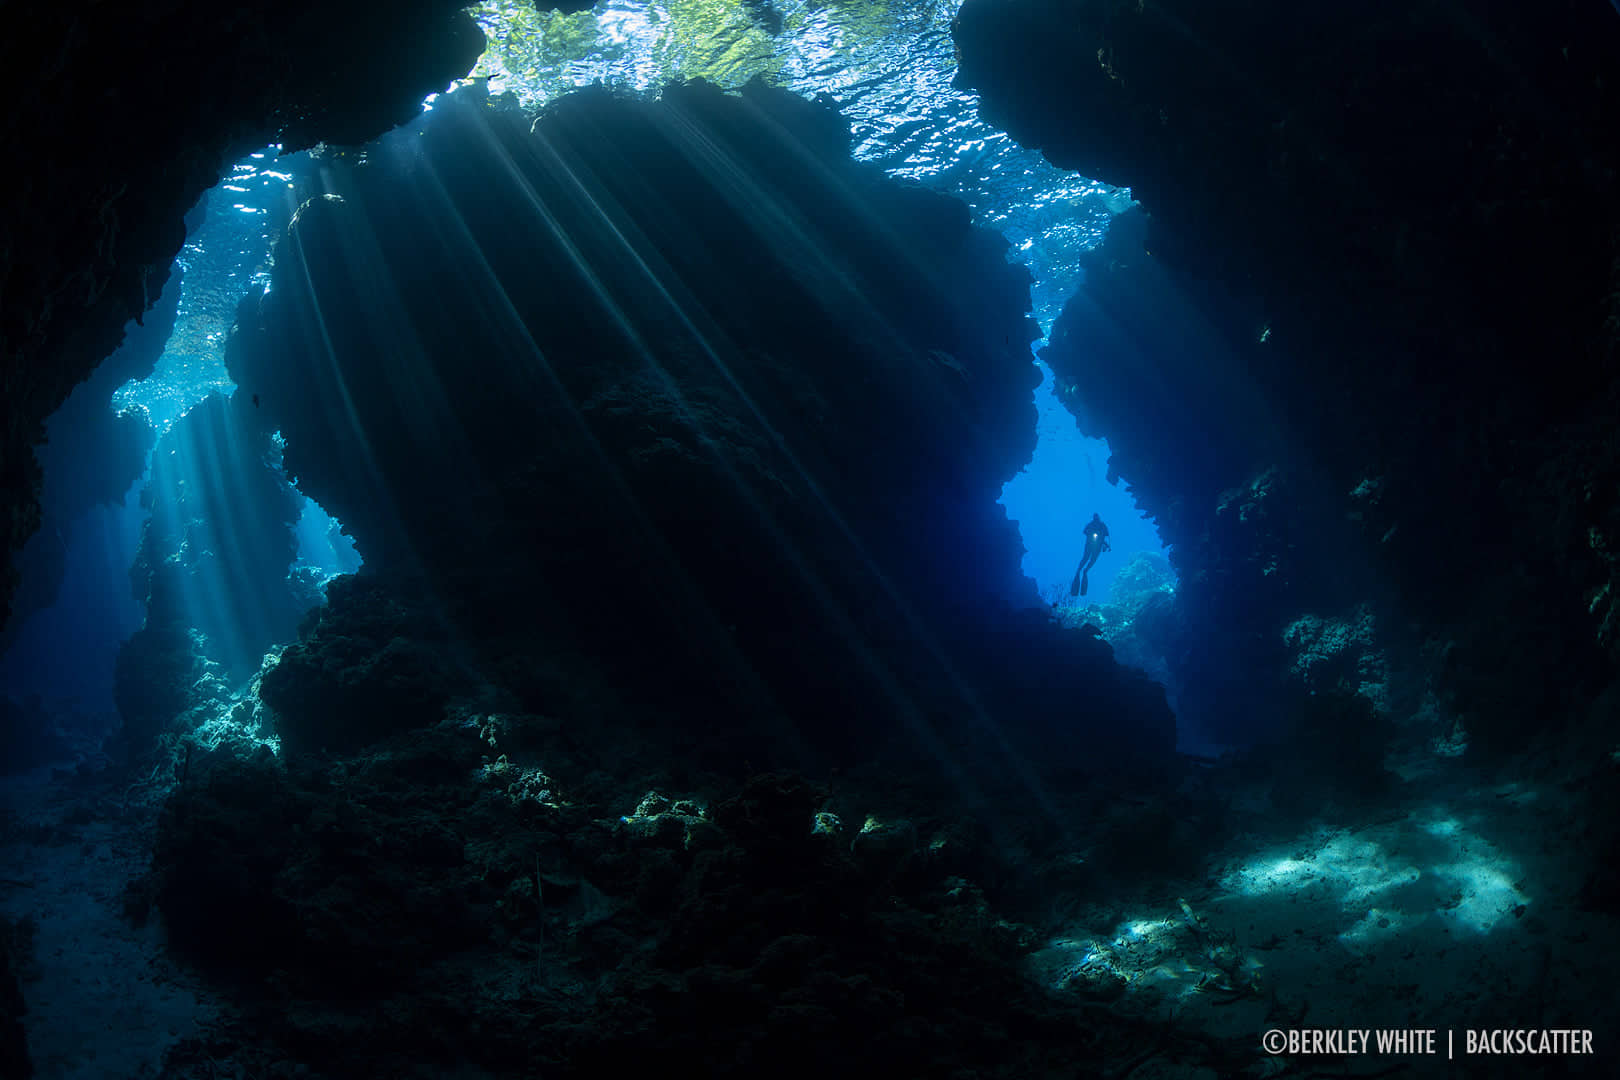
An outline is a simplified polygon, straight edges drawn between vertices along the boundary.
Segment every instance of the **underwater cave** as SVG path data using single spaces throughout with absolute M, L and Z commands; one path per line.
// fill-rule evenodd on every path
M 1620 139 L 1620 7 L 1594 0 L 1370 10 L 1129 0 L 406 0 L 109 6 L 73 1 L 5 12 L 14 89 L 0 196 L 0 360 L 5 374 L 0 607 L 0 1078 L 592 1077 L 648 1070 L 689 1077 L 905 1077 L 1614 1076 L 1620 1048 L 1608 971 L 1620 945 Z

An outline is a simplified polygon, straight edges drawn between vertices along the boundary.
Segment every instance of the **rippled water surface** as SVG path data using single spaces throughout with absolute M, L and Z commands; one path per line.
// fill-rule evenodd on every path
M 723 86 L 738 87 L 757 76 L 811 97 L 826 93 L 852 121 L 859 158 L 876 161 L 892 173 L 964 199 L 973 209 L 976 221 L 1004 232 L 1036 277 L 1035 313 L 1046 328 L 1073 287 L 1075 255 L 1099 241 L 1111 212 L 1129 204 L 1129 193 L 1053 167 L 979 119 L 975 96 L 952 88 L 956 64 L 950 28 L 959 0 L 883 0 L 756 2 L 745 0 L 656 0 L 650 3 L 610 0 L 580 13 L 537 12 L 526 0 L 492 0 L 473 9 L 490 42 L 473 76 L 488 77 L 492 93 L 512 92 L 531 108 L 569 90 L 598 81 L 652 91 L 670 78 L 704 78 Z

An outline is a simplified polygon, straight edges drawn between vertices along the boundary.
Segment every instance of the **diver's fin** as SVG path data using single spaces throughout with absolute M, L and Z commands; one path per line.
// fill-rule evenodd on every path
M 1079 583 L 1079 595 L 1085 596 L 1088 586 L 1088 575 L 1083 573 L 1082 574 Z
M 1079 595 L 1082 591 L 1082 573 L 1081 569 L 1077 568 L 1076 574 L 1070 586 L 1069 595 L 1074 596 Z

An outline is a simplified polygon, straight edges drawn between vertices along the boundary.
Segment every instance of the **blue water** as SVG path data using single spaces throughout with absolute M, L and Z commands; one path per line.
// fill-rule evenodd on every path
M 297 561 L 322 570 L 322 577 L 355 572 L 360 567 L 362 560 L 353 539 L 340 531 L 341 523 L 327 514 L 323 508 L 313 500 L 305 498 L 301 516 L 295 528 L 298 547 Z
M 37 695 L 48 710 L 57 714 L 79 713 L 109 722 L 114 712 L 112 690 L 114 663 L 121 643 L 141 627 L 145 610 L 135 597 L 128 571 L 139 546 L 141 527 L 146 515 L 139 505 L 140 478 L 119 504 L 93 507 L 56 534 L 41 537 L 41 542 L 62 544 L 66 552 L 66 571 L 55 605 L 32 613 L 19 627 L 14 644 L 0 656 L 0 688 L 17 701 Z
M 230 174 L 204 196 L 199 209 L 205 212 L 204 220 L 191 231 L 177 261 L 185 273 L 175 329 L 152 376 L 128 383 L 114 395 L 115 408 L 143 408 L 159 436 L 191 407 L 212 392 L 233 393 L 234 387 L 225 371 L 223 351 L 239 303 L 253 285 L 263 285 L 270 248 L 269 223 L 272 204 L 289 197 L 290 175 L 271 149 L 256 152 L 233 166 Z
M 1107 483 L 1109 448 L 1105 440 L 1082 437 L 1071 414 L 1061 406 L 1052 392 L 1050 372 L 1036 393 L 1039 439 L 1036 455 L 1030 465 L 1004 487 L 1001 500 L 1010 518 L 1018 522 L 1025 546 L 1023 572 L 1035 580 L 1043 598 L 1050 600 L 1056 588 L 1064 599 L 1082 553 L 1082 528 L 1094 512 L 1109 526 L 1111 550 L 1103 555 L 1090 573 L 1086 601 L 1102 603 L 1110 599 L 1112 577 L 1136 552 L 1165 550 L 1154 526 L 1141 516 L 1123 481 L 1117 486 Z

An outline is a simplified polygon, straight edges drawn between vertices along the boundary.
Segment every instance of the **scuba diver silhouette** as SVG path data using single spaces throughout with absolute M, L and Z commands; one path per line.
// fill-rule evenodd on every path
M 1088 572 L 1103 552 L 1112 550 L 1107 538 L 1109 530 L 1095 512 L 1090 522 L 1085 526 L 1086 542 L 1082 559 L 1070 587 L 1069 594 L 1073 596 L 1086 594 L 1088 586 Z

